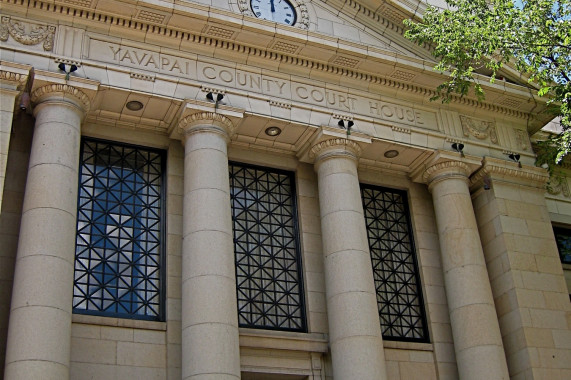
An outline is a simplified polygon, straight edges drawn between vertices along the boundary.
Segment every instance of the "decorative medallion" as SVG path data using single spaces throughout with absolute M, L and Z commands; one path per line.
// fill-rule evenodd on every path
M 483 140 L 489 138 L 492 143 L 498 144 L 498 141 L 496 128 L 493 122 L 485 121 L 472 118 L 462 115 L 460 115 L 460 118 L 464 136 L 472 136 L 478 139 Z
M 519 149 L 524 150 L 528 150 L 530 145 L 529 144 L 529 137 L 526 131 L 517 129 L 514 129 L 515 136 L 517 145 Z
M 549 194 L 553 195 L 557 195 L 561 194 L 567 198 L 571 197 L 571 192 L 566 178 L 562 178 L 552 177 L 546 185 L 546 189 Z
M 35 24 L 18 20 L 11 19 L 11 16 L 2 16 L 0 26 L 0 41 L 7 41 L 10 36 L 18 42 L 24 45 L 35 45 L 43 43 L 43 50 L 52 52 L 56 28 L 55 26 Z

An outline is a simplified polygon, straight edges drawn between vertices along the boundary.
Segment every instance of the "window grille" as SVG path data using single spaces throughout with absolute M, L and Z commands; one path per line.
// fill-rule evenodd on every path
M 73 305 L 75 313 L 154 320 L 161 320 L 163 315 L 162 298 L 162 261 L 164 256 L 162 244 L 163 226 L 163 185 L 164 159 L 161 151 L 89 139 L 83 139 L 82 144 L 80 163 Z
M 377 301 L 383 338 L 389 340 L 400 340 L 426 342 L 428 338 L 426 323 L 412 233 L 410 226 L 408 205 L 405 192 L 366 185 L 361 185 L 361 192 L 377 297 Z
M 293 175 L 288 172 L 230 163 L 230 185 L 236 269 L 238 312 L 239 326 L 245 327 L 294 331 L 305 331 L 306 327 L 299 244 L 297 227 L 296 200 Z
M 560 256 L 562 263 L 571 264 L 571 229 L 560 227 L 553 227 L 554 232 L 557 245 Z

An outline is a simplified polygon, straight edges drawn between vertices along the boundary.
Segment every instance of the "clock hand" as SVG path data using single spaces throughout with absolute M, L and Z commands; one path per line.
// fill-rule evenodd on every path
M 270 0 L 271 8 L 271 12 L 274 13 L 275 11 L 274 0 Z

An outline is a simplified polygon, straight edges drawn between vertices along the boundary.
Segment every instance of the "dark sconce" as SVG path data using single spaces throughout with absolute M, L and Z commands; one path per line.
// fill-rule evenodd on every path
M 461 154 L 461 157 L 465 157 L 463 150 L 464 148 L 464 144 L 460 143 L 453 143 L 451 147 L 452 147 L 453 150 Z
M 28 91 L 24 92 L 23 92 L 21 97 L 20 100 L 19 108 L 23 111 L 26 111 L 27 109 L 30 105 L 30 95 Z
M 60 63 L 58 66 L 58 68 L 62 71 L 66 73 L 65 81 L 69 80 L 70 74 L 71 73 L 77 71 L 78 67 L 74 64 L 69 65 L 69 70 L 66 70 L 66 66 L 64 63 Z
M 354 125 L 354 123 L 352 120 L 348 120 L 347 123 L 347 127 L 344 120 L 340 120 L 338 123 L 338 126 L 342 128 L 347 130 L 347 135 L 348 137 L 351 133 L 351 129 Z
M 206 98 L 210 101 L 215 102 L 215 110 L 217 109 L 218 105 L 219 102 L 223 100 L 224 96 L 224 94 L 220 93 L 216 94 L 216 99 L 214 99 L 214 95 L 212 92 L 208 92 L 210 93 L 207 93 Z
M 20 100 L 19 107 L 21 111 L 26 111 L 31 105 L 31 94 L 30 96 L 34 73 L 33 68 L 30 73 L 29 77 L 26 83 L 25 88 L 20 98 Z
M 485 176 L 483 179 L 483 186 L 484 190 L 490 190 L 491 188 L 491 178 L 489 176 Z
M 520 161 L 520 154 L 509 153 L 508 156 L 511 160 L 518 163 L 518 167 L 521 168 L 522 168 L 522 165 Z

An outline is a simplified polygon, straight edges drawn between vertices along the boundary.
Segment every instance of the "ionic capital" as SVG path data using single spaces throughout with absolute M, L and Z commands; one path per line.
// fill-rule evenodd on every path
M 40 87 L 34 90 L 31 95 L 32 102 L 39 104 L 52 101 L 62 101 L 71 103 L 79 108 L 84 112 L 87 113 L 91 106 L 91 101 L 88 95 L 79 88 L 66 84 L 51 83 Z
M 212 112 L 199 112 L 187 116 L 181 119 L 178 124 L 179 131 L 185 138 L 194 133 L 205 132 L 215 132 L 224 135 L 227 139 L 231 137 L 235 131 L 235 127 L 230 119 L 218 113 Z
M 428 183 L 429 187 L 433 184 L 442 180 L 450 178 L 460 178 L 468 182 L 468 178 L 471 172 L 470 168 L 466 163 L 459 161 L 441 161 L 443 162 L 438 162 L 426 168 L 423 174 L 423 178 L 424 182 Z
M 336 157 L 340 157 L 351 158 L 357 162 L 362 152 L 361 148 L 357 142 L 344 138 L 334 138 L 322 141 L 312 146 L 309 152 L 309 157 L 317 163 L 326 159 Z

